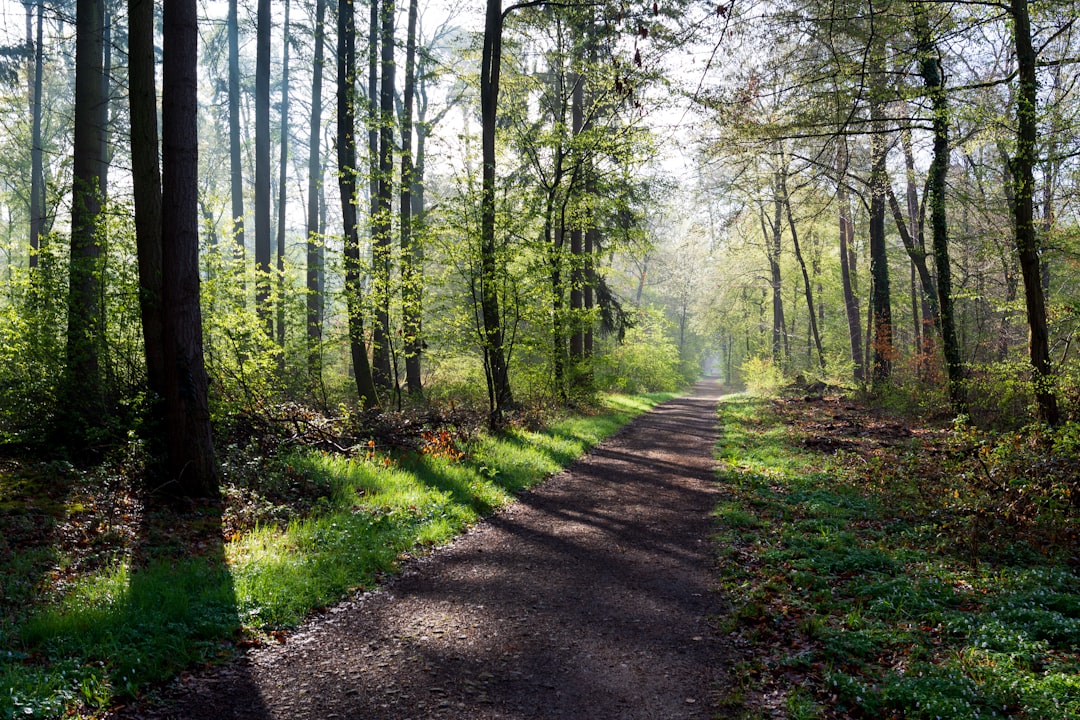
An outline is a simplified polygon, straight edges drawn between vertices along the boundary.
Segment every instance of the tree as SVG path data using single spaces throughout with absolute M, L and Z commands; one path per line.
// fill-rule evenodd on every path
M 310 124 L 308 168 L 308 198 L 306 233 L 306 334 L 308 346 L 308 373 L 312 387 L 318 387 L 322 376 L 321 348 L 324 299 L 321 279 L 323 271 L 323 245 L 320 239 L 320 189 L 323 182 L 320 149 L 320 140 L 322 128 L 322 86 L 324 61 L 326 0 L 316 0 L 314 36 L 315 43 Z
M 230 178 L 232 216 L 230 226 L 236 247 L 237 256 L 242 260 L 246 254 L 244 231 L 244 195 L 240 117 L 239 27 L 238 12 L 238 0 L 229 0 L 227 19 L 228 51 L 228 95 Z
M 415 102 L 416 44 L 418 9 L 418 0 L 409 0 L 406 54 L 403 100 L 401 116 L 401 175 L 400 214 L 402 299 L 402 331 L 404 338 L 404 349 L 407 387 L 410 395 L 418 398 L 422 392 L 421 381 L 421 355 L 423 344 L 421 336 L 422 301 L 422 252 L 420 246 L 420 239 L 415 231 L 413 213 L 414 163 L 412 151 L 413 121 L 413 107 Z
M 495 226 L 496 217 L 495 190 L 496 168 L 495 140 L 501 61 L 503 14 L 501 0 L 488 0 L 487 4 L 480 74 L 482 130 L 482 179 L 481 200 L 480 275 L 479 279 L 482 317 L 481 343 L 484 355 L 489 404 L 489 425 L 501 425 L 503 412 L 514 403 L 509 381 L 508 364 L 505 354 L 503 329 L 499 309 L 498 285 L 499 265 Z
M 198 222 L 197 49 L 198 45 L 197 4 L 195 0 L 164 0 L 163 25 L 162 148 L 162 295 L 165 368 L 164 387 L 165 427 L 169 477 L 177 494 L 188 496 L 216 496 L 218 492 L 218 472 L 212 436 L 207 391 L 208 382 L 203 355 L 198 256 Z
M 1051 385 L 1053 372 L 1050 357 L 1045 301 L 1034 213 L 1034 168 L 1036 157 L 1038 88 L 1036 70 L 1038 57 L 1032 44 L 1028 0 L 1010 0 L 1016 58 L 1018 84 L 1016 96 L 1017 135 L 1015 153 L 1010 163 L 1013 186 L 1013 213 L 1016 246 L 1023 280 L 1029 332 L 1029 358 L 1032 366 L 1039 419 L 1051 425 L 1059 424 L 1060 416 L 1056 396 Z
M 37 266 L 44 226 L 45 189 L 44 182 L 42 135 L 42 114 L 43 66 L 44 50 L 43 46 L 44 0 L 36 0 L 36 39 L 33 43 L 33 70 L 30 88 L 32 124 L 31 152 L 30 221 L 30 247 L 31 253 L 29 263 L 31 268 Z M 28 24 L 31 4 L 27 1 Z M 28 45 L 31 40 L 28 27 Z
M 344 231 L 345 289 L 350 348 L 358 394 L 361 404 L 370 407 L 378 407 L 379 399 L 373 379 L 366 345 L 363 318 L 361 272 L 356 189 L 357 185 L 356 144 L 355 138 L 357 97 L 356 88 L 355 14 L 352 0 L 341 0 L 338 10 L 337 156 L 339 169 L 339 183 Z
M 268 337 L 273 337 L 273 318 L 269 309 L 271 260 L 270 185 L 271 171 L 270 148 L 270 112 L 271 0 L 258 0 L 256 37 L 257 55 L 255 86 L 255 143 L 256 147 L 254 209 L 255 235 L 255 259 L 258 276 L 256 282 L 256 308 L 266 328 Z
M 103 37 L 104 0 L 79 0 L 76 7 L 76 60 L 71 247 L 69 273 L 66 387 L 67 397 L 83 422 L 96 425 L 102 421 L 105 407 L 105 390 L 100 366 L 104 343 L 104 310 L 100 270 L 101 256 L 102 209 L 105 192 L 107 100 L 105 93 Z
M 276 339 L 281 352 L 280 369 L 284 370 L 285 322 L 285 256 L 287 184 L 288 180 L 288 142 L 290 130 L 289 121 L 289 56 L 290 38 L 289 15 L 290 0 L 285 0 L 284 7 L 280 124 L 280 152 L 278 194 L 278 207 L 276 249 L 277 298 L 276 307 Z
M 395 3 L 391 0 L 382 0 L 380 42 L 381 56 L 378 128 L 379 133 L 378 184 L 372 224 L 372 277 L 376 301 L 372 334 L 373 356 L 373 376 L 377 387 L 384 390 L 396 387 L 392 360 L 393 352 L 390 325 L 393 172 L 394 126 L 393 120 L 395 69 L 394 60 L 395 28 Z
M 128 5 L 129 21 L 128 45 L 129 67 L 128 72 L 130 117 L 130 135 L 139 283 L 139 296 L 147 373 L 147 383 L 152 395 L 160 400 L 164 393 L 165 362 L 162 320 L 162 207 L 155 72 L 154 29 L 154 0 L 131 0 Z

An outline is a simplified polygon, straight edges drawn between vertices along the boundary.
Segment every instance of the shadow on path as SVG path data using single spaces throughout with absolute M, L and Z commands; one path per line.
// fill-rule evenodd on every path
M 707 621 L 720 612 L 721 600 L 713 588 L 712 510 L 717 500 L 714 471 L 716 382 L 700 382 L 692 396 L 671 401 L 642 416 L 586 456 L 450 546 L 409 564 L 402 576 L 386 588 L 333 608 L 293 635 L 284 646 L 255 650 L 235 668 L 220 669 L 178 684 L 165 708 L 131 717 L 208 718 L 443 718 L 570 719 L 705 718 L 715 713 L 714 698 L 724 675 L 725 654 Z

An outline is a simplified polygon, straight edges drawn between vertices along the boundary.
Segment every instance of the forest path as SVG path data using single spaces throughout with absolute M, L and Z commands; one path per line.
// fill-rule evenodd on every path
M 303 720 L 441 718 L 460 720 L 711 718 L 726 666 L 725 652 L 708 619 L 721 613 L 721 599 L 713 588 L 712 510 L 719 494 L 715 479 L 716 403 L 721 390 L 715 381 L 701 381 L 690 396 L 673 400 L 636 419 L 566 470 L 528 492 L 506 510 L 480 524 L 451 545 L 407 565 L 400 578 L 318 616 L 279 645 L 253 649 L 235 662 L 178 680 L 154 707 L 132 707 L 118 714 L 125 718 Z

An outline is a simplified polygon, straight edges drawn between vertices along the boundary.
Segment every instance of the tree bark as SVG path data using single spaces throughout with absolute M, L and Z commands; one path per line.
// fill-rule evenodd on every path
M 338 12 L 338 29 L 337 148 L 340 190 L 344 232 L 345 287 L 351 355 L 359 400 L 362 406 L 377 407 L 379 403 L 368 357 L 364 332 L 356 186 L 357 169 L 355 132 L 357 99 L 355 69 L 355 17 L 353 0 L 340 0 Z
M 265 326 L 268 337 L 274 337 L 273 318 L 269 308 L 271 259 L 271 214 L 270 103 L 271 23 L 271 0 L 258 0 L 257 10 L 255 100 L 255 144 L 256 148 L 254 202 L 256 281 L 256 309 Z
M 175 483 L 168 488 L 184 496 L 215 497 L 218 493 L 218 471 L 213 444 L 207 393 L 208 381 L 204 365 L 198 267 L 198 202 L 197 69 L 198 47 L 197 8 L 196 0 L 165 0 L 163 22 L 162 150 L 163 330 L 165 353 L 164 396 L 169 475 Z
M 323 308 L 324 301 L 322 279 L 324 247 L 320 234 L 320 201 L 323 178 L 320 149 L 322 125 L 322 87 L 325 58 L 325 26 L 326 0 L 317 0 L 314 34 L 314 59 L 308 166 L 308 201 L 306 231 L 306 328 L 309 380 L 311 387 L 316 388 L 321 385 L 322 372 L 321 351 Z
M 73 409 L 85 425 L 96 426 L 103 420 L 105 396 L 100 363 L 104 345 L 105 320 L 100 272 L 102 249 L 99 237 L 106 165 L 104 156 L 107 109 L 105 93 L 103 40 L 104 0 L 78 0 L 76 8 L 76 62 L 71 245 L 69 272 L 66 390 Z
M 1010 0 L 1017 62 L 1018 85 L 1016 98 L 1018 127 L 1016 152 L 1010 165 L 1014 184 L 1014 208 L 1015 240 L 1022 274 L 1029 331 L 1029 356 L 1032 367 L 1039 420 L 1053 426 L 1060 422 L 1060 415 L 1053 386 L 1053 371 L 1049 354 L 1049 343 L 1045 303 L 1033 208 L 1034 179 L 1037 133 L 1037 100 L 1036 53 L 1032 45 L 1028 0 Z
M 848 328 L 850 351 L 853 364 L 853 378 L 860 383 L 865 379 L 864 371 L 862 337 L 859 302 L 854 290 L 852 260 L 854 256 L 851 247 L 854 241 L 854 227 L 851 215 L 851 207 L 846 185 L 847 160 L 846 148 L 842 148 L 837 154 L 837 192 L 839 231 L 839 247 L 842 291 Z
M 819 366 L 824 372 L 826 364 L 816 316 L 812 285 L 804 258 L 802 254 L 786 183 L 786 171 L 779 174 L 780 180 L 780 189 L 788 221 L 792 236 L 793 246 L 801 271 L 804 282 L 804 292 L 808 309 L 808 322 L 812 338 L 818 357 Z
M 285 258 L 287 186 L 288 182 L 288 144 L 290 131 L 289 120 L 289 55 L 290 37 L 289 16 L 290 4 L 289 0 L 284 0 L 283 46 L 281 88 L 280 131 L 280 148 L 276 244 L 276 283 L 277 287 L 276 310 L 276 339 L 281 353 L 279 361 L 279 371 L 284 372 L 285 325 Z
M 33 45 L 34 50 L 33 75 L 30 85 L 32 126 L 31 149 L 31 180 L 29 213 L 30 217 L 30 250 L 29 267 L 37 268 L 44 227 L 44 206 L 45 208 L 42 133 L 42 117 L 43 63 L 43 26 L 44 0 L 36 0 L 36 39 Z M 29 24 L 30 5 L 27 5 L 28 19 Z M 28 44 L 30 42 L 28 26 Z
M 395 9 L 394 0 L 382 0 L 380 45 L 381 49 L 380 86 L 378 191 L 375 215 L 372 219 L 373 293 L 376 300 L 373 328 L 373 375 L 377 387 L 385 391 L 396 387 L 392 360 L 393 352 L 390 328 L 392 209 L 393 182 L 394 108 L 393 104 L 395 75 L 394 57 Z
M 870 184 L 871 202 L 869 226 L 870 263 L 873 282 L 873 344 L 872 377 L 875 383 L 886 382 L 890 376 L 895 353 L 891 309 L 891 297 L 887 251 L 885 238 L 886 190 L 888 179 L 886 164 L 887 145 L 885 136 L 886 126 L 884 111 L 885 83 L 885 42 L 883 36 L 874 40 L 871 50 L 870 106 L 871 124 L 871 163 Z
M 128 5 L 129 19 L 128 45 L 129 69 L 130 138 L 139 282 L 139 298 L 143 332 L 148 387 L 153 397 L 160 400 L 164 392 L 165 362 L 162 323 L 162 214 L 161 177 L 159 161 L 158 114 L 155 76 L 154 21 L 154 0 L 130 0 Z
M 501 0 L 487 0 L 484 39 L 480 70 L 482 130 L 482 178 L 480 264 L 480 288 L 482 319 L 482 344 L 484 352 L 490 411 L 489 425 L 501 425 L 503 413 L 513 402 L 509 379 L 498 293 L 499 271 L 495 227 L 495 189 L 496 167 L 495 140 L 500 73 L 503 20 Z
M 421 329 L 422 307 L 422 253 L 419 247 L 420 240 L 414 228 L 413 205 L 414 171 L 412 149 L 413 123 L 413 107 L 415 99 L 416 49 L 416 38 L 418 14 L 418 0 L 410 0 L 409 5 L 406 44 L 406 55 L 401 130 L 402 139 L 400 213 L 402 300 L 402 324 L 407 388 L 410 395 L 416 397 L 421 396 L 421 356 L 422 348 Z
M 240 108 L 239 36 L 238 17 L 238 0 L 229 0 L 227 20 L 228 50 L 228 95 L 230 151 L 230 186 L 232 217 L 232 233 L 236 247 L 236 255 L 242 262 L 246 255 L 244 231 L 244 195 Z

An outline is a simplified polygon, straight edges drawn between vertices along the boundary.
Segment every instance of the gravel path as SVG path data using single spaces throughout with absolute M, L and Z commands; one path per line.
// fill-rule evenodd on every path
M 178 680 L 155 707 L 131 707 L 117 716 L 130 719 L 361 720 L 439 718 L 462 720 L 712 718 L 725 673 L 726 652 L 707 621 L 721 612 L 721 599 L 712 587 L 711 510 L 718 496 L 713 478 L 717 384 L 706 380 L 688 397 L 669 402 L 639 418 L 562 473 L 522 496 L 519 501 L 429 557 L 408 563 L 403 574 L 383 588 L 338 605 L 295 632 L 283 644 L 253 649 L 235 662 Z

